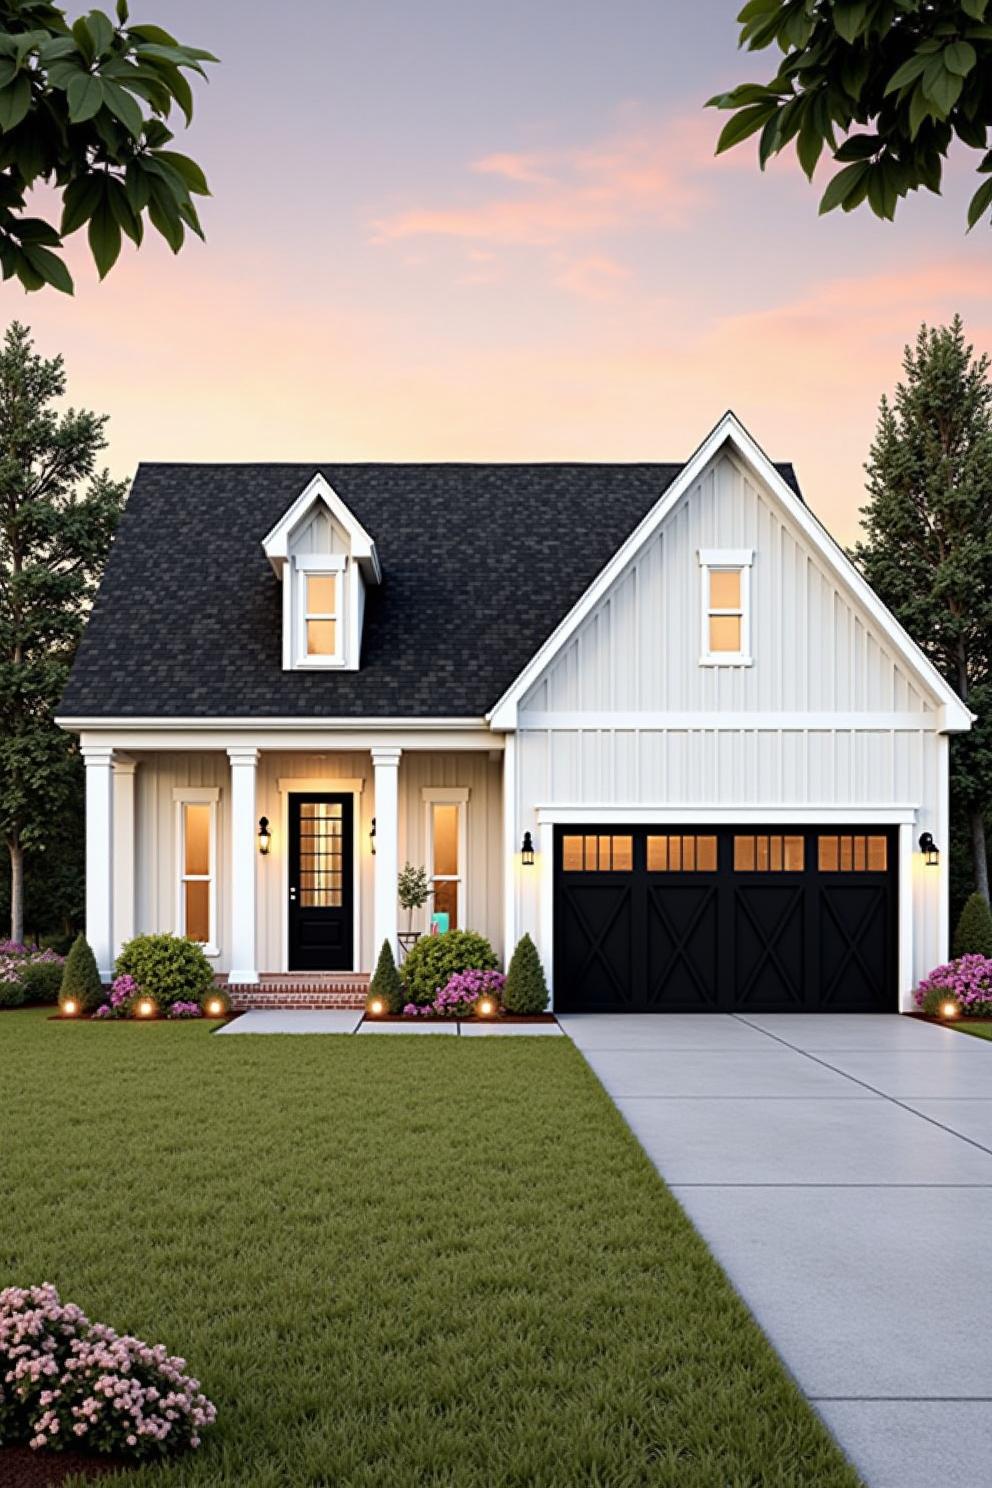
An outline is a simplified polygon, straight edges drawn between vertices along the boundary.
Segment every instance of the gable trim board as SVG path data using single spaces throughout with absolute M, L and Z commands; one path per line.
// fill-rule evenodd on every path
M 911 673 L 942 706 L 946 731 L 965 731 L 971 727 L 972 715 L 943 678 L 784 479 L 732 412 L 728 412 L 708 435 L 651 510 L 611 558 L 574 607 L 541 646 L 487 716 L 494 730 L 516 729 L 522 699 L 581 626 L 716 456 L 726 448 L 735 453 L 779 503 L 844 590 L 869 613 Z

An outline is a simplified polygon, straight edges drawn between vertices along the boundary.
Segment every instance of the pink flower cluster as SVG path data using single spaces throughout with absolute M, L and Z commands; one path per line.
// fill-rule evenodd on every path
M 406 1004 L 403 1009 L 404 1016 L 441 1017 L 469 1017 L 474 1015 L 478 1001 L 486 995 L 498 1004 L 505 984 L 505 976 L 498 971 L 470 969 L 452 975 L 443 989 L 438 991 L 432 1003 L 422 1006 L 412 1003 Z
M 109 1326 L 91 1323 L 79 1307 L 62 1302 L 54 1286 L 46 1284 L 25 1289 L 11 1286 L 0 1292 L 0 1441 L 28 1440 L 33 1449 L 73 1445 L 99 1452 L 149 1458 L 200 1446 L 201 1432 L 216 1420 L 216 1407 L 201 1393 L 199 1382 L 185 1374 L 185 1360 L 170 1356 L 163 1345 L 151 1346 L 132 1336 L 120 1336 Z
M 2 940 L 0 944 L 0 982 L 14 983 L 20 979 L 21 971 L 25 963 L 63 964 L 65 959 L 50 949 L 42 950 L 9 940 Z
M 133 1002 L 140 992 L 140 987 L 133 977 L 126 974 L 117 977 L 112 983 L 108 1001 L 97 1008 L 93 1015 L 96 1018 L 124 1018 L 130 1016 Z
M 202 1016 L 202 1011 L 199 1002 L 188 1000 L 182 1000 L 172 1003 L 166 1016 L 170 1019 L 179 1019 L 198 1018 Z
M 922 1007 L 929 993 L 936 991 L 947 995 L 958 1003 L 962 1011 L 971 1016 L 992 1016 L 992 959 L 979 954 L 968 954 L 934 969 L 919 985 L 915 993 L 916 1005 Z

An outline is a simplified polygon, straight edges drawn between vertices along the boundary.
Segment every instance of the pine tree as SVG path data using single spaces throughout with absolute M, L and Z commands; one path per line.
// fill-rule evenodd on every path
M 503 1006 L 507 1012 L 521 1014 L 536 1014 L 544 1011 L 548 1001 L 548 990 L 541 962 L 536 947 L 529 934 L 525 933 L 518 942 L 510 961 L 502 997 Z
M 93 951 L 84 935 L 79 934 L 73 944 L 64 966 L 60 992 L 60 1003 L 72 998 L 82 1012 L 91 1013 L 101 1004 L 105 995 Z
M 41 854 L 64 840 L 63 825 L 77 809 L 82 790 L 82 766 L 74 739 L 55 726 L 53 718 L 103 567 L 127 487 L 96 468 L 97 455 L 106 447 L 105 418 L 83 410 L 56 410 L 67 388 L 62 357 L 46 360 L 35 353 L 28 329 L 14 321 L 0 346 L 0 823 L 10 855 L 10 935 L 16 941 L 23 939 L 24 854 Z
M 979 893 L 974 893 L 967 900 L 958 921 L 953 940 L 953 954 L 955 958 L 970 954 L 978 954 L 992 959 L 992 912 L 986 900 Z
M 988 356 L 976 357 L 957 315 L 949 327 L 921 328 L 914 348 L 906 347 L 903 364 L 905 380 L 898 385 L 893 405 L 882 398 L 876 434 L 867 465 L 869 503 L 862 509 L 865 535 L 851 554 L 869 582 L 978 719 L 971 732 L 952 738 L 951 783 L 953 813 L 967 820 L 974 889 L 989 901 L 989 880 L 985 817 L 992 803 L 992 397 Z
M 367 1004 L 375 997 L 381 998 L 387 1012 L 391 1014 L 398 1014 L 402 1012 L 405 999 L 403 984 L 395 962 L 391 946 L 389 940 L 384 940 L 373 977 L 370 982 Z

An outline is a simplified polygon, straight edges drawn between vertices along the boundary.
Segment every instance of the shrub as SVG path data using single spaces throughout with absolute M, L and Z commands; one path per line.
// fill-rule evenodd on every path
M 7 979 L 0 973 L 0 1009 L 21 1007 L 25 1000 L 24 988 L 19 976 Z
M 423 936 L 410 950 L 403 964 L 401 975 L 408 1002 L 421 1006 L 431 1003 L 455 973 L 472 969 L 487 970 L 497 968 L 497 959 L 488 940 L 474 931 L 451 930 L 445 933 Z
M 82 1012 L 93 1013 L 106 997 L 92 950 L 84 935 L 80 933 L 76 938 L 65 962 L 60 993 L 61 1003 L 72 997 Z
M 24 1289 L 11 1286 L 0 1292 L 0 1378 L 6 1386 L 0 1394 L 0 1441 L 28 1441 L 33 1448 L 74 1447 L 141 1460 L 163 1457 L 200 1444 L 200 1433 L 215 1421 L 216 1409 L 200 1390 L 199 1382 L 185 1374 L 185 1360 L 169 1356 L 163 1345 L 151 1346 L 132 1336 L 119 1336 L 112 1328 L 91 1322 L 77 1305 L 62 1303 L 55 1288 L 48 1284 Z
M 992 959 L 992 911 L 983 896 L 976 892 L 965 903 L 954 934 L 952 951 L 955 959 L 971 954 L 977 954 Z
M 548 1001 L 548 988 L 538 952 L 529 934 L 525 933 L 518 942 L 509 964 L 503 998 L 503 1005 L 507 1012 L 518 1014 L 535 1014 L 545 1011 Z
M 933 1006 L 949 997 L 957 1002 L 964 1016 L 992 1016 L 992 959 L 981 955 L 965 955 L 933 970 L 919 985 L 914 995 L 917 1006 L 924 1011 L 928 1010 L 928 998 Z
M 388 940 L 384 939 L 374 974 L 370 982 L 366 1007 L 374 996 L 381 999 L 387 1012 L 391 1014 L 398 1014 L 404 1005 L 404 994 L 403 983 L 395 963 L 391 946 Z
M 125 945 L 117 959 L 115 969 L 118 975 L 128 975 L 134 978 L 141 992 L 154 1000 L 159 1012 L 166 1015 L 173 1003 L 180 1001 L 199 1001 L 214 988 L 214 973 L 201 946 L 185 938 L 169 934 L 138 935 Z
M 52 950 L 63 958 L 68 955 L 75 937 L 72 932 L 58 932 L 41 936 L 39 942 L 42 949 Z
M 19 979 L 24 1003 L 38 1003 L 46 1005 L 58 1004 L 65 965 L 63 958 L 49 949 L 29 955 L 21 966 Z
M 955 1017 L 961 1013 L 961 1007 L 951 989 L 945 986 L 933 986 L 925 993 L 920 1009 L 929 1016 L 937 1017 L 942 1016 L 945 1006 L 949 1003 L 953 1003 L 955 1008 Z

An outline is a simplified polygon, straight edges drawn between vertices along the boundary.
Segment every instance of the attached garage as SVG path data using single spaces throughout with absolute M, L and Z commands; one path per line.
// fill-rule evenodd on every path
M 703 1012 L 895 1012 L 898 1006 L 898 829 L 850 826 L 628 827 L 566 826 L 554 830 L 554 1002 L 558 1011 Z

